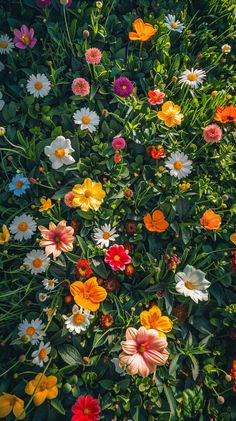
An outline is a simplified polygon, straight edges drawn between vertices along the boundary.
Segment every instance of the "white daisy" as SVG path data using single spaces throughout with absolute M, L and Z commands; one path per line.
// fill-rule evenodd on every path
M 21 241 L 24 239 L 26 240 L 31 238 L 37 227 L 37 225 L 33 218 L 31 216 L 24 213 L 20 216 L 16 216 L 9 227 L 10 232 L 15 235 L 14 236 L 15 240 L 17 240 Z
M 172 175 L 180 179 L 185 177 L 191 173 L 192 165 L 192 161 L 188 159 L 188 156 L 181 152 L 173 152 L 166 162 L 165 166 L 170 169 L 170 175 Z
M 183 272 L 179 272 L 175 274 L 176 288 L 178 292 L 186 297 L 190 297 L 196 304 L 199 301 L 208 301 L 208 292 L 205 291 L 211 286 L 209 281 L 205 279 L 205 273 L 198 269 L 195 269 L 193 266 L 187 265 Z
M 175 15 L 170 15 L 170 14 L 166 16 L 165 17 L 165 21 L 166 25 L 170 30 L 181 33 L 183 31 L 184 27 L 183 23 L 181 23 L 178 19 L 177 21 Z
M 69 165 L 74 163 L 75 159 L 69 154 L 75 150 L 71 147 L 71 143 L 70 139 L 66 139 L 62 136 L 58 136 L 50 145 L 44 148 L 44 152 L 49 158 L 52 163 L 52 168 L 54 169 L 58 169 L 62 167 L 64 165 Z
M 193 68 L 190 70 L 188 70 L 188 69 L 181 73 L 179 80 L 179 82 L 182 86 L 187 85 L 194 89 L 199 87 L 203 82 L 206 77 L 206 73 L 202 70 L 193 69 Z
M 3 69 L 4 71 L 5 66 L 3 62 L 0 61 L 0 73 Z
M 221 49 L 223 53 L 227 54 L 231 52 L 231 46 L 229 44 L 226 44 L 222 45 Z
M 79 334 L 83 331 L 84 333 L 88 327 L 90 323 L 90 319 L 94 318 L 94 316 L 90 314 L 90 310 L 84 310 L 76 305 L 74 305 L 72 309 L 72 315 L 68 317 L 65 315 L 61 316 L 64 318 L 66 327 L 73 335 L 78 334 Z
M 35 76 L 36 75 L 31 75 L 26 86 L 27 91 L 31 94 L 36 98 L 43 97 L 47 96 L 51 88 L 50 82 L 47 77 L 43 74 L 38 74 Z
M 81 125 L 80 126 L 81 130 L 86 130 L 86 129 L 91 133 L 95 131 L 96 131 L 96 126 L 98 126 L 100 121 L 99 117 L 96 112 L 90 111 L 89 108 L 84 108 L 84 107 L 79 110 L 76 111 L 73 116 L 75 124 Z
M 2 101 L 3 95 L 1 91 L 0 92 L 0 112 L 2 110 L 5 104 L 5 102 L 3 99 Z
M 106 224 L 103 226 L 100 227 L 102 228 L 95 228 L 94 231 L 94 238 L 96 242 L 96 244 L 101 246 L 103 249 L 103 247 L 108 248 L 109 246 L 109 242 L 111 241 L 115 241 L 115 240 L 118 236 L 118 234 L 116 234 L 116 229 L 114 228 L 111 229 L 111 225 L 110 224 Z
M 0 38 L 0 54 L 6 54 L 10 53 L 13 49 L 14 48 L 14 44 L 12 39 L 7 36 L 9 35 L 1 35 Z
M 33 250 L 27 254 L 24 260 L 24 264 L 27 268 L 32 274 L 36 274 L 40 273 L 45 272 L 49 265 L 50 261 L 50 260 L 46 254 L 41 250 L 35 250 L 36 249 Z
M 29 342 L 33 345 L 38 344 L 39 340 L 43 338 L 46 334 L 42 330 L 46 327 L 38 317 L 37 319 L 33 320 L 30 321 L 32 322 L 28 322 L 26 318 L 23 322 L 19 324 L 18 329 L 18 336 L 25 342 Z
M 50 307 L 45 307 L 43 310 L 43 312 L 45 312 L 47 316 L 48 320 L 52 320 L 51 319 L 56 313 L 56 309 L 54 309 Z
M 40 367 L 44 367 L 43 366 L 49 359 L 48 355 L 50 354 L 51 350 L 50 344 L 49 342 L 45 344 L 42 342 L 40 342 L 39 348 L 31 354 L 32 359 L 33 358 L 32 362 Z
M 53 278 L 54 279 L 49 279 L 45 278 L 42 282 L 46 290 L 53 290 L 56 286 L 56 285 L 58 282 L 58 280 Z

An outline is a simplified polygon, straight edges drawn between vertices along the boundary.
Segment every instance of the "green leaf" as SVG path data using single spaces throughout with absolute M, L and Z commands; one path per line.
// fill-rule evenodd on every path
M 108 391 L 112 389 L 113 385 L 113 381 L 111 380 L 103 380 L 99 381 L 99 383 L 103 389 L 108 390 Z
M 199 364 L 195 356 L 190 354 L 189 356 L 191 360 L 192 364 L 191 364 L 193 379 L 196 380 L 198 376 L 199 372 Z
M 60 401 L 56 399 L 54 399 L 50 401 L 52 407 L 57 410 L 60 414 L 65 415 L 65 410 Z
M 60 355 L 64 362 L 65 362 L 70 365 L 81 364 L 83 364 L 83 360 L 79 352 L 76 348 L 71 345 L 67 344 L 69 345 L 64 345 L 58 348 L 59 355 Z
M 176 419 L 176 402 L 171 389 L 170 387 L 166 386 L 166 384 L 164 384 L 164 391 L 169 404 L 170 410 L 170 421 L 175 421 Z

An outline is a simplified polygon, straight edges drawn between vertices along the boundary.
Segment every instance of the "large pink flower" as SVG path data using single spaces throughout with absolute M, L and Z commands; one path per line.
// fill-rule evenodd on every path
M 106 253 L 105 262 L 109 264 L 114 271 L 115 271 L 119 269 L 123 271 L 124 269 L 125 271 L 125 265 L 131 262 L 131 258 L 128 253 L 128 249 L 127 251 L 122 245 L 119 245 L 115 244 L 108 249 Z
M 49 222 L 49 228 L 42 226 L 38 227 L 40 231 L 43 238 L 39 243 L 41 247 L 45 247 L 45 253 L 48 255 L 53 254 L 54 257 L 58 257 L 62 252 L 68 252 L 73 250 L 73 242 L 75 239 L 74 235 L 74 230 L 71 226 L 66 227 L 66 222 L 67 221 L 63 220 L 58 223 L 57 227 L 53 222 Z
M 34 38 L 34 30 L 33 28 L 29 28 L 25 25 L 22 25 L 20 29 L 21 30 L 15 29 L 13 30 L 15 36 L 13 41 L 16 47 L 22 49 L 26 49 L 27 47 L 32 48 L 34 47 L 38 39 Z
M 159 333 L 154 329 L 147 330 L 143 325 L 138 330 L 131 327 L 126 330 L 126 341 L 122 342 L 121 344 L 123 352 L 119 355 L 121 368 L 125 367 L 128 373 L 132 375 L 138 374 L 143 377 L 146 377 L 155 371 L 156 367 L 164 365 L 168 359 L 169 353 L 166 349 L 167 345 L 166 339 L 162 337 L 159 337 Z

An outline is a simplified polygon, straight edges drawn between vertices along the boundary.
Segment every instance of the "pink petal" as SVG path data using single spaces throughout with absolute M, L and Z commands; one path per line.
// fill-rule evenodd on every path
M 126 340 L 132 340 L 136 341 L 136 337 L 138 332 L 137 329 L 133 328 L 134 327 L 129 327 L 128 329 L 127 327 L 126 334 Z
M 127 353 L 128 354 L 132 355 L 136 353 L 137 351 L 137 346 L 135 341 L 133 340 L 128 340 L 126 341 L 125 341 L 121 344 L 122 346 L 123 351 Z

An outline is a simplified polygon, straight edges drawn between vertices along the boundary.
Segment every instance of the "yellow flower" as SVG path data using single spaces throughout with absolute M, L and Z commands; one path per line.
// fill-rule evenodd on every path
M 236 233 L 234 233 L 230 235 L 230 241 L 234 244 L 236 245 Z
M 172 127 L 175 125 L 180 125 L 184 117 L 184 115 L 180 113 L 180 108 L 177 104 L 176 106 L 172 101 L 168 101 L 164 103 L 162 107 L 162 111 L 157 112 L 157 117 L 163 121 L 167 127 Z
M 29 395 L 34 395 L 33 400 L 33 401 L 36 406 L 40 406 L 47 399 L 51 400 L 56 398 L 58 394 L 57 381 L 57 377 L 53 376 L 49 376 L 47 377 L 42 373 L 38 373 L 35 378 L 27 383 L 25 389 L 25 393 Z
M 0 398 L 0 418 L 4 418 L 4 419 L 13 411 L 14 416 L 18 419 L 24 419 L 26 415 L 24 408 L 24 401 L 16 396 L 8 393 L 4 393 Z
M 140 317 L 141 324 L 147 329 L 154 329 L 158 331 L 159 332 L 159 336 L 163 337 L 167 336 L 164 334 L 167 333 L 171 331 L 173 326 L 173 322 L 170 320 L 168 316 L 162 316 L 161 310 L 158 306 L 154 305 L 149 311 L 145 311 L 141 312 Z
M 0 232 L 0 245 L 4 245 L 3 244 L 8 242 L 10 239 L 10 234 L 8 229 L 6 225 L 4 224 L 2 227 L 2 232 Z
M 81 210 L 86 212 L 90 209 L 97 211 L 102 203 L 105 196 L 105 192 L 102 188 L 102 184 L 99 182 L 93 182 L 90 178 L 86 178 L 82 184 L 76 184 L 72 190 L 73 194 L 74 194 L 74 198 L 72 202 L 73 206 L 82 208 Z
M 181 184 L 179 184 L 179 188 L 183 191 L 185 191 L 189 189 L 191 185 L 189 184 L 191 183 L 184 182 Z
M 39 199 L 41 200 L 40 201 L 41 205 L 39 209 L 40 212 L 43 212 L 48 210 L 54 207 L 56 205 L 53 205 L 51 199 L 49 198 L 47 199 L 43 197 Z

